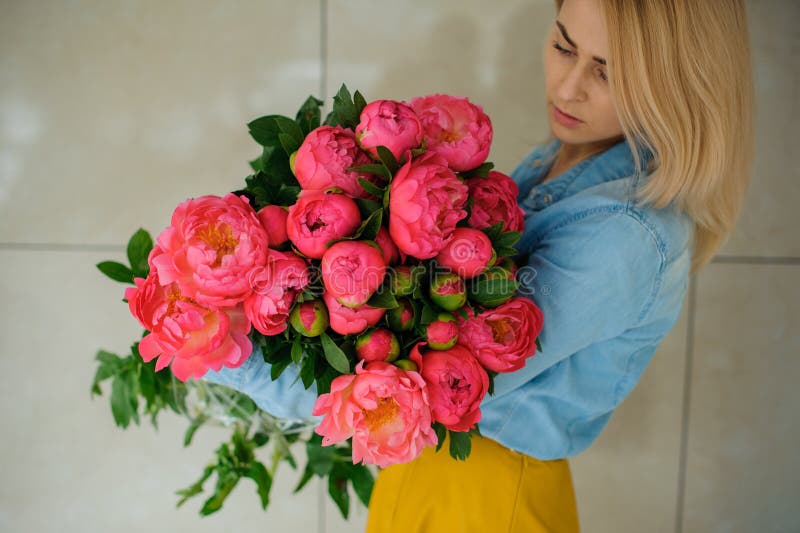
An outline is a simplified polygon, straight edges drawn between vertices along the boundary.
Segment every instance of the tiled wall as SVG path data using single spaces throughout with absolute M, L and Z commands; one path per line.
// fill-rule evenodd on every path
M 369 98 L 404 98 L 436 91 L 468 95 L 492 116 L 496 133 L 491 159 L 508 172 L 530 147 L 547 136 L 541 73 L 542 33 L 555 14 L 551 0 L 478 1 L 270 0 L 247 2 L 153 1 L 10 1 L 0 4 L 0 381 L 4 399 L 0 407 L 0 532 L 210 531 L 341 532 L 362 530 L 367 512 L 356 505 L 350 523 L 342 521 L 317 484 L 291 497 L 297 476 L 287 469 L 276 479 L 270 511 L 261 512 L 253 486 L 243 481 L 219 514 L 200 520 L 195 500 L 176 511 L 174 491 L 194 481 L 224 433 L 203 429 L 189 449 L 181 448 L 184 420 L 164 415 L 158 433 L 148 425 L 123 431 L 115 429 L 106 398 L 88 399 L 95 349 L 123 350 L 140 332 L 119 300 L 122 287 L 101 278 L 92 265 L 105 258 L 124 258 L 122 244 L 140 224 L 156 234 L 164 226 L 174 205 L 189 195 L 224 192 L 238 187 L 257 151 L 244 124 L 266 113 L 291 114 L 309 93 L 329 99 L 343 81 Z M 583 529 L 587 532 L 787 532 L 800 530 L 800 462 L 795 452 L 800 440 L 800 332 L 800 253 L 796 141 L 800 4 L 793 0 L 748 0 L 758 95 L 757 169 L 739 229 L 712 264 L 692 281 L 681 320 L 657 351 L 643 378 L 590 449 L 571 460 Z

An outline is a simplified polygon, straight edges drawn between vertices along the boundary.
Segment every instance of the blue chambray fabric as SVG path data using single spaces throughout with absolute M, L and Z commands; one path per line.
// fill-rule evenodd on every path
M 634 205 L 633 192 L 648 176 L 635 177 L 633 156 L 625 140 L 584 160 L 544 184 L 540 182 L 550 168 L 561 141 L 555 139 L 535 147 L 510 175 L 520 187 L 519 203 L 525 212 L 525 229 L 517 249 L 528 256 L 527 264 L 520 269 L 521 294 L 532 299 L 543 310 L 544 322 L 539 338 L 542 348 L 517 372 L 496 376 L 494 394 L 482 401 L 481 433 L 514 450 L 544 460 L 574 456 L 588 447 L 599 435 L 614 410 L 633 389 L 662 339 L 672 329 L 680 313 L 688 284 L 692 223 L 687 216 L 671 206 L 658 210 Z M 305 390 L 299 381 L 293 384 L 298 370 L 291 365 L 276 382 L 271 382 L 260 352 L 255 352 L 241 368 L 207 372 L 205 379 L 234 387 L 250 395 L 260 407 L 280 417 L 309 418 L 316 394 L 315 386 Z M 649 152 L 643 152 L 642 168 L 650 158 Z

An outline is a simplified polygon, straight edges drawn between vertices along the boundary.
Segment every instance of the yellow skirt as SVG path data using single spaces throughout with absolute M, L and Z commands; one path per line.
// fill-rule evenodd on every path
M 570 533 L 579 532 L 578 515 L 570 467 L 567 459 L 543 461 L 511 450 L 488 438 L 473 436 L 471 453 L 465 462 L 450 458 L 447 440 L 438 453 L 433 446 L 425 449 L 417 459 L 405 464 L 394 465 L 380 471 L 373 489 L 368 512 L 366 533 Z

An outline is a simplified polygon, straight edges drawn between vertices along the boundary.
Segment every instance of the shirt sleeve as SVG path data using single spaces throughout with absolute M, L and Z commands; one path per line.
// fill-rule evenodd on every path
M 312 417 L 311 412 L 317 397 L 316 382 L 309 389 L 305 389 L 302 381 L 298 379 L 300 369 L 294 364 L 290 364 L 274 382 L 271 378 L 271 365 L 265 362 L 260 348 L 255 346 L 253 352 L 241 366 L 236 368 L 224 367 L 217 372 L 210 370 L 201 378 L 209 382 L 224 385 L 249 396 L 259 408 L 279 418 L 294 419 L 315 419 L 320 422 L 323 417 Z
M 663 255 L 651 230 L 630 212 L 594 207 L 575 214 L 546 231 L 530 253 L 527 265 L 520 268 L 516 276 L 520 284 L 519 294 L 532 299 L 543 312 L 543 326 L 538 338 L 542 349 L 526 361 L 526 365 L 518 371 L 496 375 L 494 395 L 488 396 L 483 403 L 488 403 L 513 391 L 557 363 L 591 344 L 616 337 L 633 326 L 644 317 L 654 301 L 664 264 Z

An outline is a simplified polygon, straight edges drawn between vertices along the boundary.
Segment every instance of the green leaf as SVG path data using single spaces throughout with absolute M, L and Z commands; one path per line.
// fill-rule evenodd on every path
M 303 474 L 297 485 L 293 491 L 293 493 L 297 493 L 313 478 L 314 474 L 313 470 L 307 466 L 306 467 Z
M 133 284 L 134 273 L 126 266 L 120 263 L 112 261 L 105 261 L 97 264 L 96 267 L 104 274 L 108 277 L 116 281 L 120 282 Z
M 465 460 L 470 455 L 471 449 L 471 438 L 469 432 L 459 432 L 449 431 L 450 445 L 449 449 L 451 457 L 458 460 Z
M 357 90 L 356 90 L 353 96 L 353 99 L 355 108 L 355 112 L 360 116 L 361 113 L 366 106 L 367 102 L 363 95 Z
M 366 506 L 368 507 L 374 484 L 374 479 L 372 473 L 367 466 L 359 464 L 357 465 L 353 465 L 349 470 L 350 478 L 355 492 L 360 501 Z
M 332 110 L 326 119 L 325 124 L 334 126 L 339 125 L 346 128 L 355 129 L 360 120 L 359 114 L 350 93 L 344 83 L 333 98 L 333 103 Z
M 396 173 L 400 166 L 393 154 L 386 146 L 381 145 L 376 147 L 376 151 L 380 160 L 383 164 L 390 172 L 393 176 Z
M 277 136 L 282 132 L 275 119 L 275 115 L 267 115 L 255 119 L 247 124 L 249 133 L 257 143 L 265 147 L 276 147 L 281 146 Z
M 501 234 L 492 244 L 496 247 L 513 247 L 520 239 L 521 235 L 519 232 L 511 231 L 506 231 Z
M 118 375 L 113 380 L 110 400 L 112 412 L 115 422 L 118 427 L 127 428 L 132 417 L 131 400 L 131 392 L 127 382 L 123 377 Z
M 302 358 L 303 352 L 299 336 L 296 336 L 292 344 L 291 353 L 291 359 L 294 364 L 299 364 Z
M 306 450 L 308 458 L 307 468 L 317 475 L 321 477 L 329 474 L 333 468 L 336 451 L 333 446 L 322 446 L 321 441 L 321 436 L 315 434 L 306 442 Z
M 489 227 L 482 230 L 489 238 L 493 242 L 501 236 L 505 223 L 501 221 Z
M 437 422 L 433 424 L 433 428 L 437 436 L 437 442 L 436 451 L 439 451 L 443 445 L 446 439 L 447 434 L 447 430 L 442 423 Z
M 336 370 L 343 374 L 346 374 L 350 372 L 350 363 L 346 355 L 342 350 L 324 331 L 321 335 L 321 340 L 325 358 L 330 365 Z
M 328 490 L 329 494 L 339 509 L 343 517 L 347 520 L 349 512 L 349 494 L 347 490 L 347 477 L 335 477 L 332 475 L 328 481 Z
M 320 108 L 323 104 L 323 101 L 318 99 L 313 96 L 309 96 L 298 111 L 295 119 L 302 129 L 305 134 L 306 134 L 320 126 L 321 120 L 321 113 Z
M 371 182 L 363 178 L 358 178 L 358 182 L 365 191 L 370 194 L 380 199 L 384 196 L 385 190 L 375 185 Z
M 285 116 L 275 115 L 274 118 L 281 132 L 289 135 L 296 143 L 298 147 L 303 141 L 305 136 L 300 126 L 293 120 Z
M 382 208 L 375 211 L 361 224 L 356 233 L 360 240 L 367 240 L 371 241 L 375 239 L 381 227 L 383 212 Z
M 298 377 L 302 382 L 306 390 L 314 383 L 317 356 L 314 354 L 308 354 L 305 358 Z
M 391 180 L 392 176 L 391 172 L 383 164 L 379 164 L 370 164 L 352 167 L 347 167 L 345 170 L 362 174 L 369 174 L 378 175 L 387 180 Z
M 438 312 L 430 305 L 426 303 L 423 306 L 422 311 L 420 317 L 420 325 L 427 325 L 435 321 L 437 318 Z
M 149 272 L 148 256 L 153 246 L 153 242 L 151 237 L 148 232 L 141 228 L 139 228 L 130 239 L 127 246 L 127 256 L 133 273 L 135 277 L 139 277 L 146 278 Z
M 291 363 L 291 359 L 281 359 L 271 364 L 270 374 L 272 381 L 278 380 L 277 379 L 289 365 Z
M 369 217 L 374 211 L 382 208 L 381 204 L 377 202 L 360 198 L 356 198 L 355 201 L 359 208 L 360 213 L 363 219 L 369 218 Z
M 208 418 L 205 416 L 200 416 L 192 420 L 184 435 L 183 447 L 187 447 L 190 445 L 194 435 L 198 428 L 202 426 Z
M 262 462 L 254 461 L 250 466 L 249 470 L 245 474 L 245 476 L 253 480 L 257 486 L 257 492 L 260 498 L 262 509 L 266 509 L 269 502 L 269 494 L 272 482 L 272 478 Z
M 227 497 L 239 481 L 239 476 L 232 473 L 227 476 L 221 476 L 215 488 L 215 494 L 210 497 L 204 504 L 200 511 L 201 516 L 206 516 L 218 511 L 221 509 L 224 502 Z
M 386 286 L 381 286 L 370 298 L 367 303 L 369 305 L 373 307 L 387 309 L 395 309 L 399 304 L 395 297 Z
M 204 483 L 211 475 L 214 471 L 214 465 L 209 465 L 204 470 L 199 480 L 187 488 L 176 491 L 176 495 L 183 496 L 176 505 L 176 507 L 180 507 L 186 501 L 190 498 L 201 493 L 202 493 Z
M 494 164 L 490 162 L 485 162 L 477 168 L 461 173 L 465 179 L 469 179 L 475 177 L 480 177 L 484 178 L 488 176 L 489 171 L 490 171 L 494 168 Z
M 290 155 L 299 148 L 300 144 L 290 135 L 286 133 L 279 133 L 278 137 L 281 145 L 287 155 Z
M 542 351 L 542 348 L 539 340 L 538 337 L 535 340 L 535 341 L 537 348 L 538 351 Z

